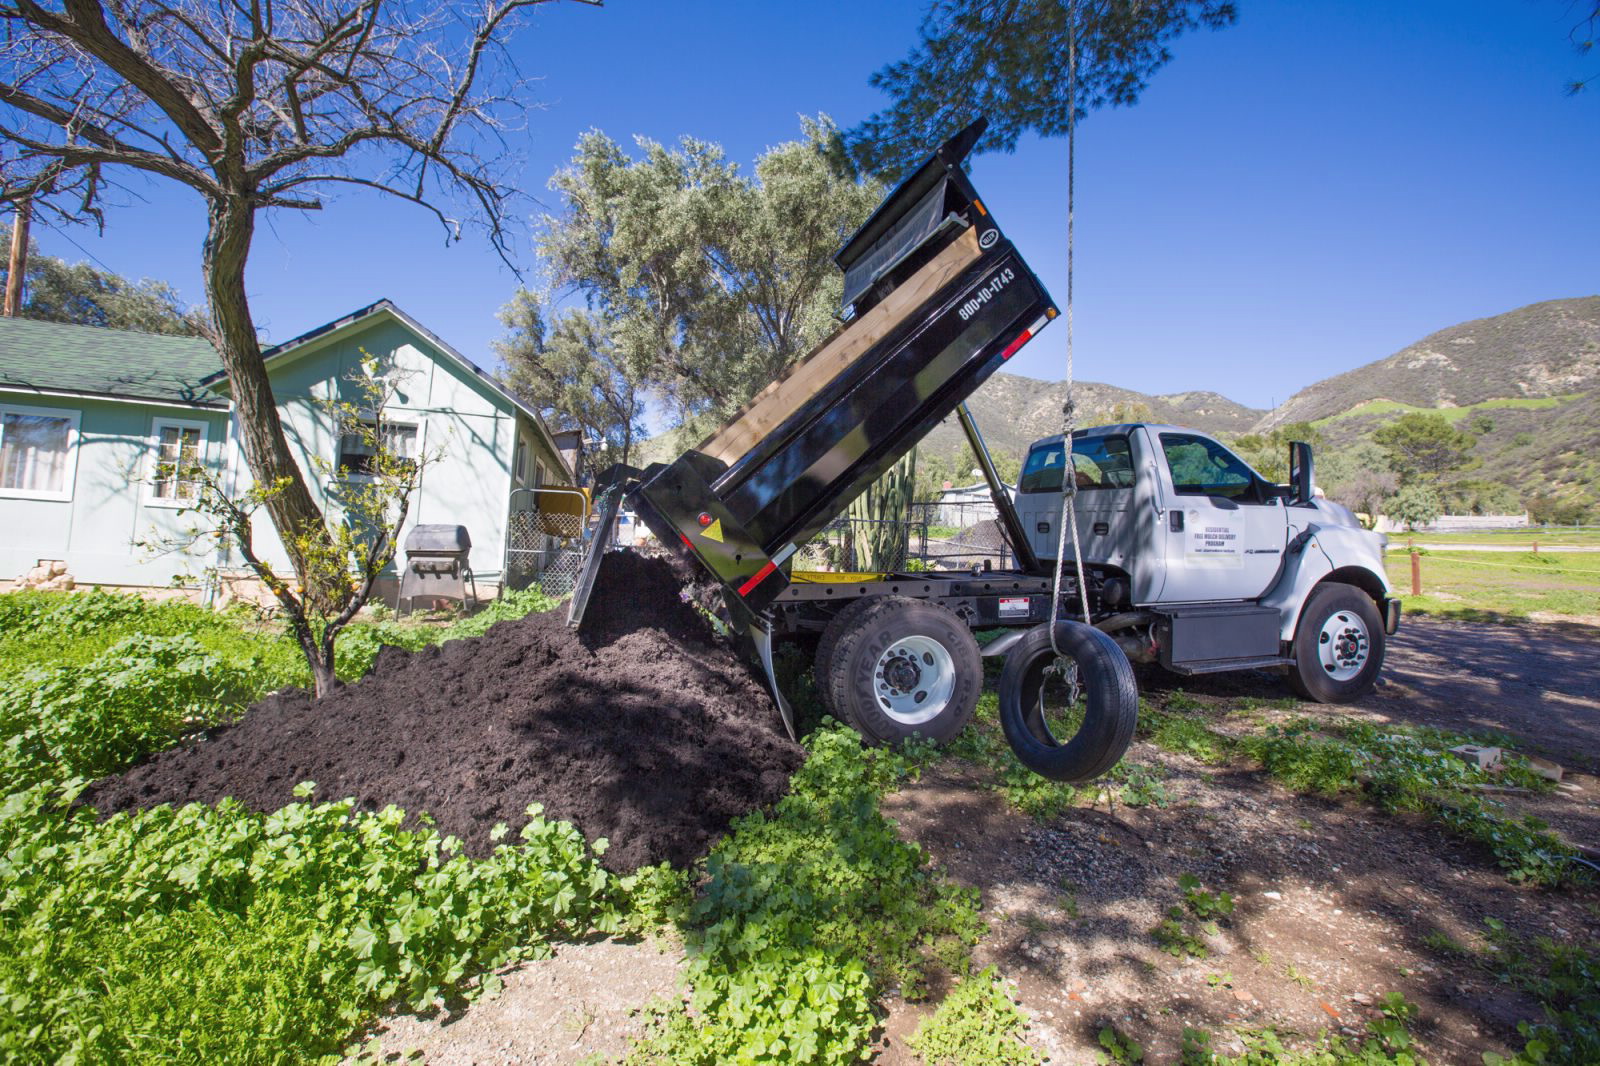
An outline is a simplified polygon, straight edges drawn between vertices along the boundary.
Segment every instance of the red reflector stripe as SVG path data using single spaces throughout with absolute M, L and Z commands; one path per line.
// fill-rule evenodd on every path
M 693 551 L 693 545 L 687 536 L 680 531 L 680 538 L 685 546 L 687 548 Z
M 778 568 L 776 562 L 770 561 L 738 588 L 738 593 L 742 596 L 747 596 L 752 591 L 764 580 Z
M 1032 338 L 1033 334 L 1032 330 L 1024 330 L 1021 334 L 1008 345 L 1002 352 L 1002 360 L 1008 359 L 1013 355 L 1028 341 Z

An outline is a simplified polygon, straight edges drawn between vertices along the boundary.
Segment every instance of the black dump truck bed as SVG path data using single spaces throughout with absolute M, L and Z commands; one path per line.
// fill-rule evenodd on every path
M 1048 294 L 984 205 L 961 165 L 985 127 L 981 119 L 948 141 L 894 191 L 833 257 L 844 273 L 845 325 L 710 437 L 669 464 L 655 464 L 642 471 L 615 468 L 600 479 L 615 509 L 619 491 L 663 544 L 682 547 L 722 584 L 736 628 L 762 628 L 759 615 L 789 586 L 787 560 L 961 403 L 1057 314 Z M 594 565 L 574 596 L 572 622 L 581 621 Z

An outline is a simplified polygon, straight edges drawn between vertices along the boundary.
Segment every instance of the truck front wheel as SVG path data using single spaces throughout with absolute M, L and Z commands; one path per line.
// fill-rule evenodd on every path
M 1334 583 L 1317 587 L 1309 598 L 1299 620 L 1289 678 L 1291 688 L 1303 698 L 1324 703 L 1352 702 L 1369 692 L 1375 684 L 1385 656 L 1386 638 L 1381 618 L 1371 598 L 1354 586 Z
M 840 614 L 841 629 L 826 656 L 819 653 L 819 664 L 826 664 L 827 676 L 817 678 L 830 712 L 874 743 L 896 745 L 916 735 L 940 744 L 954 738 L 968 723 L 976 706 L 983 676 L 979 648 L 967 627 L 952 611 L 938 605 L 906 597 L 872 597 L 867 606 Z

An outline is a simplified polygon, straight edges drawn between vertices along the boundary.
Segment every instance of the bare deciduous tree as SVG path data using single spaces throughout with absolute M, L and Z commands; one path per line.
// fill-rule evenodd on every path
M 268 209 L 317 210 L 336 187 L 357 187 L 398 197 L 431 211 L 455 240 L 468 219 L 482 226 L 504 258 L 514 191 L 498 175 L 506 152 L 502 134 L 519 119 L 521 82 L 502 45 L 510 24 L 521 11 L 555 0 L 358 0 L 0 0 L 0 198 L 60 217 L 101 221 L 104 195 L 131 171 L 186 186 L 202 198 L 209 212 L 201 263 L 213 340 L 226 370 L 239 416 L 244 458 L 258 485 L 278 486 L 263 503 L 288 549 L 306 600 L 337 615 L 361 587 L 349 573 L 318 564 L 335 555 L 327 524 L 286 444 L 267 377 L 245 287 L 245 270 L 259 212 Z

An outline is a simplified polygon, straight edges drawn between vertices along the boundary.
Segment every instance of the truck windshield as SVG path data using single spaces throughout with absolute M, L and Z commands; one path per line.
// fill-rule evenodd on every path
M 1131 487 L 1134 482 L 1134 470 L 1128 438 L 1124 434 L 1074 439 L 1073 446 L 1075 480 L 1079 491 L 1088 491 Z M 1064 449 L 1061 442 L 1036 445 L 1028 456 L 1019 481 L 1019 493 L 1058 492 L 1062 490 L 1064 464 Z

